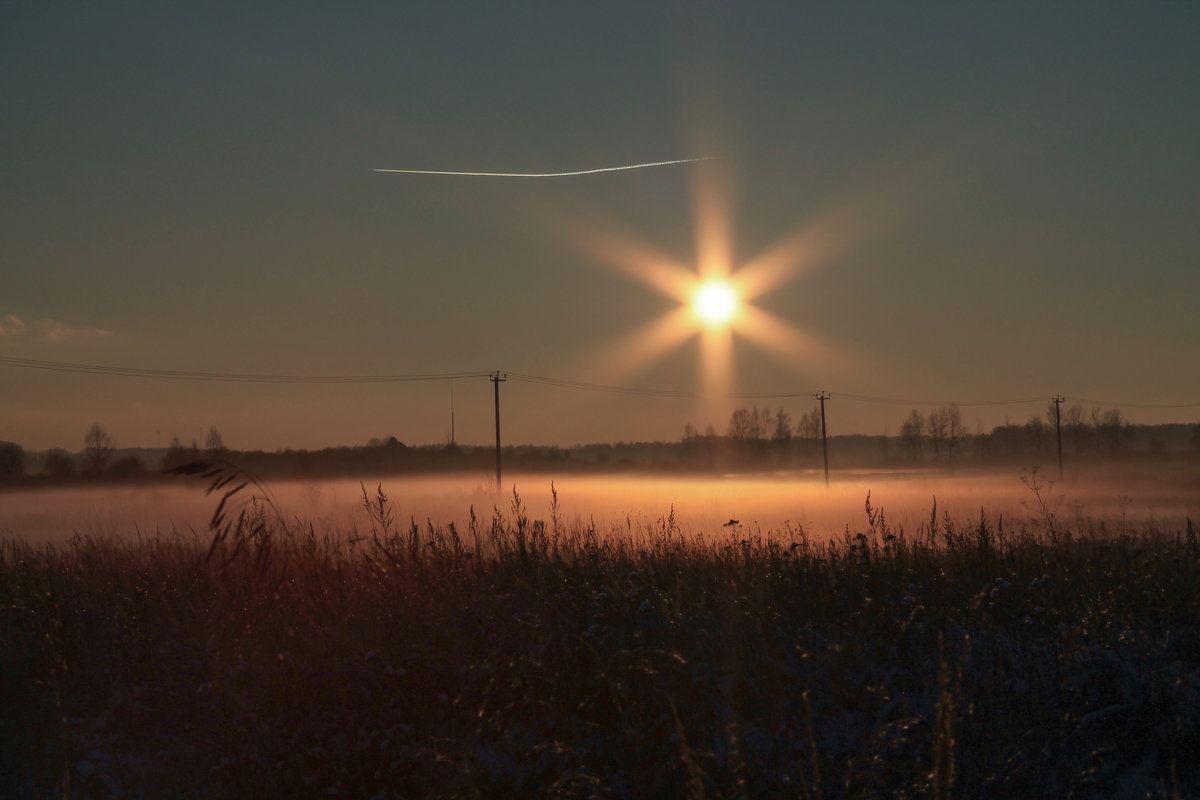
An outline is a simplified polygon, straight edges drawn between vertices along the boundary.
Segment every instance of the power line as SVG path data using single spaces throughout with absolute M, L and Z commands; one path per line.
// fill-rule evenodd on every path
M 61 372 L 171 380 L 256 383 L 341 384 L 391 383 L 448 380 L 462 378 L 492 377 L 489 371 L 356 375 L 283 374 L 186 371 L 29 359 L 0 356 L 0 366 L 5 366 Z M 583 391 L 656 397 L 693 398 L 701 396 L 698 391 L 647 388 L 595 383 L 509 372 L 508 379 L 539 385 Z M 997 399 L 947 400 L 900 398 L 833 392 L 829 396 L 839 400 L 871 404 L 923 406 L 955 405 L 966 407 L 1021 405 L 1054 401 L 1050 395 Z M 1148 409 L 1175 409 L 1200 408 L 1200 402 L 1156 403 L 1104 401 L 1072 396 L 1071 400 L 1103 406 Z M 787 399 L 815 396 L 813 390 L 767 392 L 733 392 L 724 396 L 736 399 Z
M 579 390 L 599 392 L 637 395 L 687 398 L 699 396 L 697 392 L 681 390 L 653 389 L 590 383 L 557 379 L 548 377 L 508 372 L 509 378 L 518 381 Z
M 814 391 L 784 391 L 780 392 L 741 392 L 729 393 L 728 397 L 736 399 L 787 399 L 801 397 L 810 397 L 817 393 Z
M 1066 398 L 1079 402 L 1105 406 L 1147 409 L 1169 409 L 1200 408 L 1200 402 L 1188 402 L 1164 404 L 1129 402 L 1118 402 L 1092 399 L 1070 396 Z
M 939 400 L 879 397 L 844 393 L 838 393 L 838 399 L 873 404 L 926 406 L 931 405 L 955 405 L 968 407 L 983 406 L 1022 405 L 1037 402 L 1046 402 L 1050 401 L 1050 396 L 1035 396 L 1020 398 L 999 399 L 991 400 Z
M 0 365 L 50 371 L 159 379 L 224 382 L 295 383 L 324 384 L 381 383 L 444 380 L 457 378 L 488 377 L 488 372 L 416 373 L 412 374 L 370 375 L 322 375 L 210 372 L 167 370 L 15 358 L 0 356 Z

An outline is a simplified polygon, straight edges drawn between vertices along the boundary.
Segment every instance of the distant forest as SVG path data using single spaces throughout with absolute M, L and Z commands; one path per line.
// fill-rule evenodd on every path
M 827 443 L 831 468 L 902 467 L 951 468 L 1003 463 L 1050 464 L 1057 460 L 1060 434 L 1063 457 L 1069 462 L 1138 458 L 1200 459 L 1200 424 L 1132 425 L 1117 409 L 1085 408 L 1075 403 L 1057 410 L 1052 402 L 1044 415 L 1034 415 L 1023 423 L 1006 422 L 987 431 L 966 429 L 960 409 L 953 405 L 924 410 L 913 408 L 900 420 L 896 435 L 829 435 Z M 62 449 L 28 453 L 17 443 L 0 442 L 0 481 L 73 481 L 144 478 L 198 459 L 224 459 L 262 477 L 288 477 L 493 470 L 496 454 L 492 446 L 407 445 L 393 436 L 371 440 L 365 445 L 306 450 L 249 451 L 228 448 L 219 430 L 211 427 L 203 443 L 184 444 L 176 435 L 168 448 L 121 448 L 101 424 L 93 424 L 83 436 L 83 448 L 77 453 Z M 501 448 L 505 471 L 598 471 L 723 472 L 821 468 L 823 456 L 820 410 L 814 408 L 795 421 L 787 411 L 753 407 L 734 410 L 723 432 L 710 425 L 702 433 L 688 423 L 676 441 L 632 442 L 559 446 L 512 445 Z

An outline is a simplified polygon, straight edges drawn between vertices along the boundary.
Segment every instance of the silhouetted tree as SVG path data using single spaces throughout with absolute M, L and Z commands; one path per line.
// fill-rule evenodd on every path
M 1119 452 L 1121 444 L 1121 434 L 1127 423 L 1119 409 L 1111 409 L 1103 413 L 1101 420 L 1101 429 L 1107 445 L 1111 452 Z
M 220 457 L 225 455 L 229 452 L 226 447 L 221 434 L 215 427 L 210 427 L 205 442 L 205 450 L 207 455 L 211 457 Z
M 1092 449 L 1097 452 L 1099 451 L 1102 438 L 1104 424 L 1103 419 L 1103 411 L 1101 407 L 1097 406 L 1093 406 L 1088 413 L 1088 420 L 1090 424 Z
M 694 451 L 698 435 L 696 430 L 689 421 L 685 426 L 682 439 L 684 459 L 686 463 L 692 463 L 694 455 Z
M 945 407 L 933 409 L 929 414 L 927 420 L 927 427 L 934 449 L 935 457 L 935 461 L 941 462 L 941 450 L 942 444 L 946 437 L 948 426 L 947 413 Z
M 115 449 L 116 442 L 103 426 L 95 422 L 85 435 L 84 459 L 90 472 L 95 475 L 101 474 L 104 470 Z
M 750 420 L 747 438 L 751 446 L 751 450 L 757 455 L 761 456 L 765 453 L 767 437 L 770 431 L 771 417 L 769 409 L 754 407 L 750 409 Z
M 799 427 L 803 431 L 802 435 L 806 438 L 814 441 L 820 437 L 820 415 L 818 409 L 812 409 L 802 417 Z
M 0 442 L 0 479 L 18 477 L 23 477 L 25 473 L 25 453 L 22 447 L 14 442 Z
M 76 468 L 75 458 L 66 449 L 56 448 L 48 451 L 43 467 L 44 474 L 54 477 L 68 477 L 74 475 Z
M 780 407 L 775 414 L 773 427 L 771 437 L 781 457 L 786 457 L 788 448 L 792 435 L 791 418 L 790 414 Z
M 750 412 L 744 408 L 740 408 L 733 411 L 731 415 L 726 434 L 728 438 L 736 443 L 742 442 L 750 436 L 751 426 Z
M 960 409 L 956 404 L 946 406 L 945 415 L 947 425 L 946 434 L 946 440 L 948 451 L 948 458 L 952 459 L 955 447 L 965 433 L 965 428 Z
M 918 409 L 913 408 L 903 422 L 900 429 L 900 437 L 907 445 L 913 460 L 919 460 L 921 456 L 921 442 L 925 427 L 925 418 Z
M 796 424 L 796 435 L 804 441 L 803 448 L 806 453 L 815 453 L 817 442 L 820 436 L 820 417 L 818 409 L 813 409 L 804 414 Z

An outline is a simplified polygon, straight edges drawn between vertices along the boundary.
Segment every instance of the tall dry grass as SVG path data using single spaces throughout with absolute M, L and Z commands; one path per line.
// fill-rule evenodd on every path
M 208 537 L 75 538 L 62 547 L 7 541 L 0 550 L 0 738 L 0 782 L 12 797 L 477 797 L 511 795 L 562 797 L 739 797 L 1196 796 L 1200 791 L 1200 549 L 1192 530 L 1120 529 L 1058 518 L 1035 477 L 1031 519 L 954 521 L 935 509 L 916 529 L 895 528 L 867 497 L 863 519 L 833 542 L 813 543 L 800 527 L 760 534 L 732 524 L 717 534 L 679 530 L 671 514 L 642 529 L 563 524 L 555 501 L 546 515 L 531 515 L 519 498 L 464 527 L 398 523 L 383 489 L 362 490 L 369 525 L 339 533 L 284 519 L 230 468 L 205 474 L 218 504 Z

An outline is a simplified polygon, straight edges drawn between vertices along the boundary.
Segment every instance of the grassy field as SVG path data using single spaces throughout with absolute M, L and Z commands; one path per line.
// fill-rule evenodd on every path
M 1029 518 L 952 520 L 931 507 L 927 521 L 901 530 L 866 499 L 863 516 L 836 541 L 811 542 L 803 528 L 751 533 L 734 523 L 716 537 L 680 530 L 670 515 L 645 529 L 598 530 L 549 515 L 533 520 L 515 494 L 509 508 L 464 526 L 397 527 L 388 497 L 363 491 L 370 529 L 328 533 L 250 502 L 235 476 L 211 471 L 217 511 L 207 537 L 76 538 L 61 546 L 4 541 L 0 558 L 0 784 L 9 797 L 747 797 L 1200 797 L 1200 548 L 1192 531 L 1059 520 L 1034 475 Z

